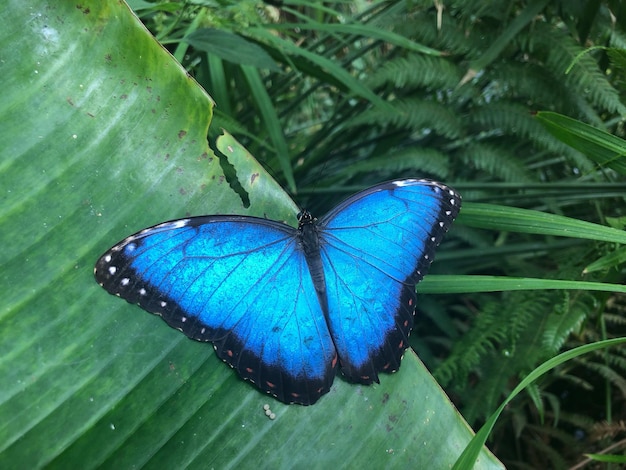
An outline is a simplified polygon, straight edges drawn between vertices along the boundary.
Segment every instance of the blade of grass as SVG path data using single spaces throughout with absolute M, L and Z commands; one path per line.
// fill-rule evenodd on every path
M 606 166 L 622 174 L 626 174 L 626 141 L 618 137 L 579 121 L 553 112 L 540 112 L 535 116 L 538 120 L 550 133 L 563 142 L 581 152 L 602 167 Z
M 424 294 L 439 294 L 506 291 L 559 289 L 568 290 L 580 290 L 614 292 L 626 293 L 626 286 L 615 284 L 582 281 L 527 278 L 469 275 L 430 275 L 423 279 L 418 286 L 418 292 Z
M 281 38 L 276 36 L 264 28 L 258 27 L 253 27 L 246 30 L 254 37 L 261 38 L 270 43 L 279 50 L 283 50 L 291 54 L 304 57 L 318 66 L 325 69 L 341 82 L 351 93 L 366 99 L 375 105 L 384 108 L 390 112 L 394 112 L 394 108 L 376 94 L 369 88 L 336 63 L 316 53 L 309 51 Z
M 609 227 L 558 215 L 531 210 L 480 203 L 465 203 L 458 220 L 469 226 L 477 228 L 516 232 L 570 237 L 626 244 L 626 232 Z
M 281 127 L 281 123 L 275 108 L 264 84 L 260 77 L 258 69 L 252 66 L 242 65 L 241 69 L 245 76 L 260 113 L 265 123 L 270 139 L 274 145 L 277 157 L 290 190 L 294 193 L 296 192 L 296 186 L 290 159 L 288 145 Z
M 324 32 L 330 34 L 340 33 L 361 36 L 368 38 L 380 40 L 393 45 L 404 48 L 410 51 L 440 57 L 444 55 L 443 52 L 424 46 L 398 34 L 365 24 L 358 24 L 318 23 L 309 21 L 308 24 L 298 23 L 293 23 L 273 24 L 271 29 L 279 29 L 288 30 L 297 28 L 303 30 L 308 30 Z M 308 20 L 308 16 L 300 15 L 304 21 Z
M 455 470 L 461 470 L 473 468 L 477 458 L 497 420 L 500 415 L 509 402 L 515 398 L 522 390 L 544 374 L 557 366 L 582 355 L 590 352 L 626 343 L 626 338 L 616 338 L 597 342 L 578 347 L 560 354 L 546 361 L 535 369 L 525 377 L 491 416 L 477 433 L 470 443 L 463 452 L 452 468 Z

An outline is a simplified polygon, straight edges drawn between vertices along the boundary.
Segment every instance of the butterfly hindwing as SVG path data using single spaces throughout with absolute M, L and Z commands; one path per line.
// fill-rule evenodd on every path
M 392 372 L 399 368 L 401 358 L 408 345 L 408 337 L 412 327 L 416 301 L 415 286 L 425 274 L 433 258 L 434 250 L 458 213 L 460 206 L 460 196 L 453 190 L 439 183 L 426 180 L 402 180 L 378 185 L 349 198 L 334 209 L 319 222 L 320 242 L 327 289 L 330 330 L 339 355 L 342 373 L 351 381 L 368 384 L 378 380 L 378 371 Z
M 253 382 L 261 389 L 288 403 L 311 404 L 328 391 L 335 375 L 337 356 L 307 268 L 306 261 L 297 241 L 297 231 L 285 224 L 251 217 L 227 216 L 205 216 L 168 222 L 142 231 L 125 239 L 102 256 L 96 265 L 95 273 L 97 281 L 108 291 L 161 316 L 171 326 L 177 328 L 193 339 L 213 342 L 218 356 L 235 368 L 242 377 Z

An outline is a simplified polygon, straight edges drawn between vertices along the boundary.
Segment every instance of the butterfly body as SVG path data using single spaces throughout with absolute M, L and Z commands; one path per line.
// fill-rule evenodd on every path
M 353 196 L 339 205 L 319 221 L 305 211 L 299 214 L 299 225 L 297 229 L 282 223 L 254 217 L 218 215 L 188 218 L 164 223 L 144 230 L 121 241 L 99 259 L 95 269 L 95 278 L 107 291 L 162 317 L 168 324 L 196 340 L 213 342 L 218 356 L 237 370 L 240 376 L 286 403 L 312 404 L 330 389 L 338 368 L 349 381 L 366 384 L 378 381 L 378 373 L 397 371 L 408 342 L 416 304 L 415 284 L 420 281 L 433 258 L 434 249 L 458 213 L 461 198 L 451 188 L 428 180 L 401 180 L 381 184 Z

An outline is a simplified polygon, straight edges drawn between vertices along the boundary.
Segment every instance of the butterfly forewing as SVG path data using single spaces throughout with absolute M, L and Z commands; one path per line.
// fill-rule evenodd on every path
M 412 327 L 416 301 L 415 284 L 421 280 L 433 259 L 434 251 L 459 211 L 461 198 L 454 190 L 439 183 L 426 180 L 403 180 L 381 184 L 364 191 L 346 200 L 320 221 L 322 256 L 327 283 L 329 311 L 329 327 L 339 354 L 341 370 L 349 380 L 364 383 L 378 381 L 378 371 L 392 372 L 399 368 L 401 358 L 408 345 L 408 336 Z
M 208 216 L 180 220 L 159 225 L 127 238 L 103 255 L 96 265 L 95 274 L 97 281 L 108 291 L 163 317 L 166 322 L 194 339 L 213 342 L 219 357 L 235 368 L 242 377 L 287 403 L 311 404 L 328 391 L 335 375 L 336 353 L 315 293 L 303 253 L 298 248 L 297 231 L 285 224 L 248 217 Z

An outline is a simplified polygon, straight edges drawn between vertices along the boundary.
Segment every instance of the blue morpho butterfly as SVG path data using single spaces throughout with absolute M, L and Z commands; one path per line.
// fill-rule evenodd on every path
M 237 371 L 241 377 L 285 403 L 313 404 L 331 388 L 338 367 L 349 382 L 368 384 L 378 381 L 378 373 L 397 371 L 406 348 L 416 306 L 415 286 L 423 277 L 432 261 L 435 249 L 459 212 L 462 198 L 453 189 L 437 182 L 420 179 L 405 179 L 380 184 L 353 195 L 318 220 L 305 210 L 298 214 L 299 225 L 297 229 L 280 222 L 247 216 L 215 215 L 187 218 L 163 223 L 131 235 L 105 253 L 95 265 L 95 278 L 107 291 L 162 317 L 168 324 L 195 340 L 213 342 L 217 355 Z

